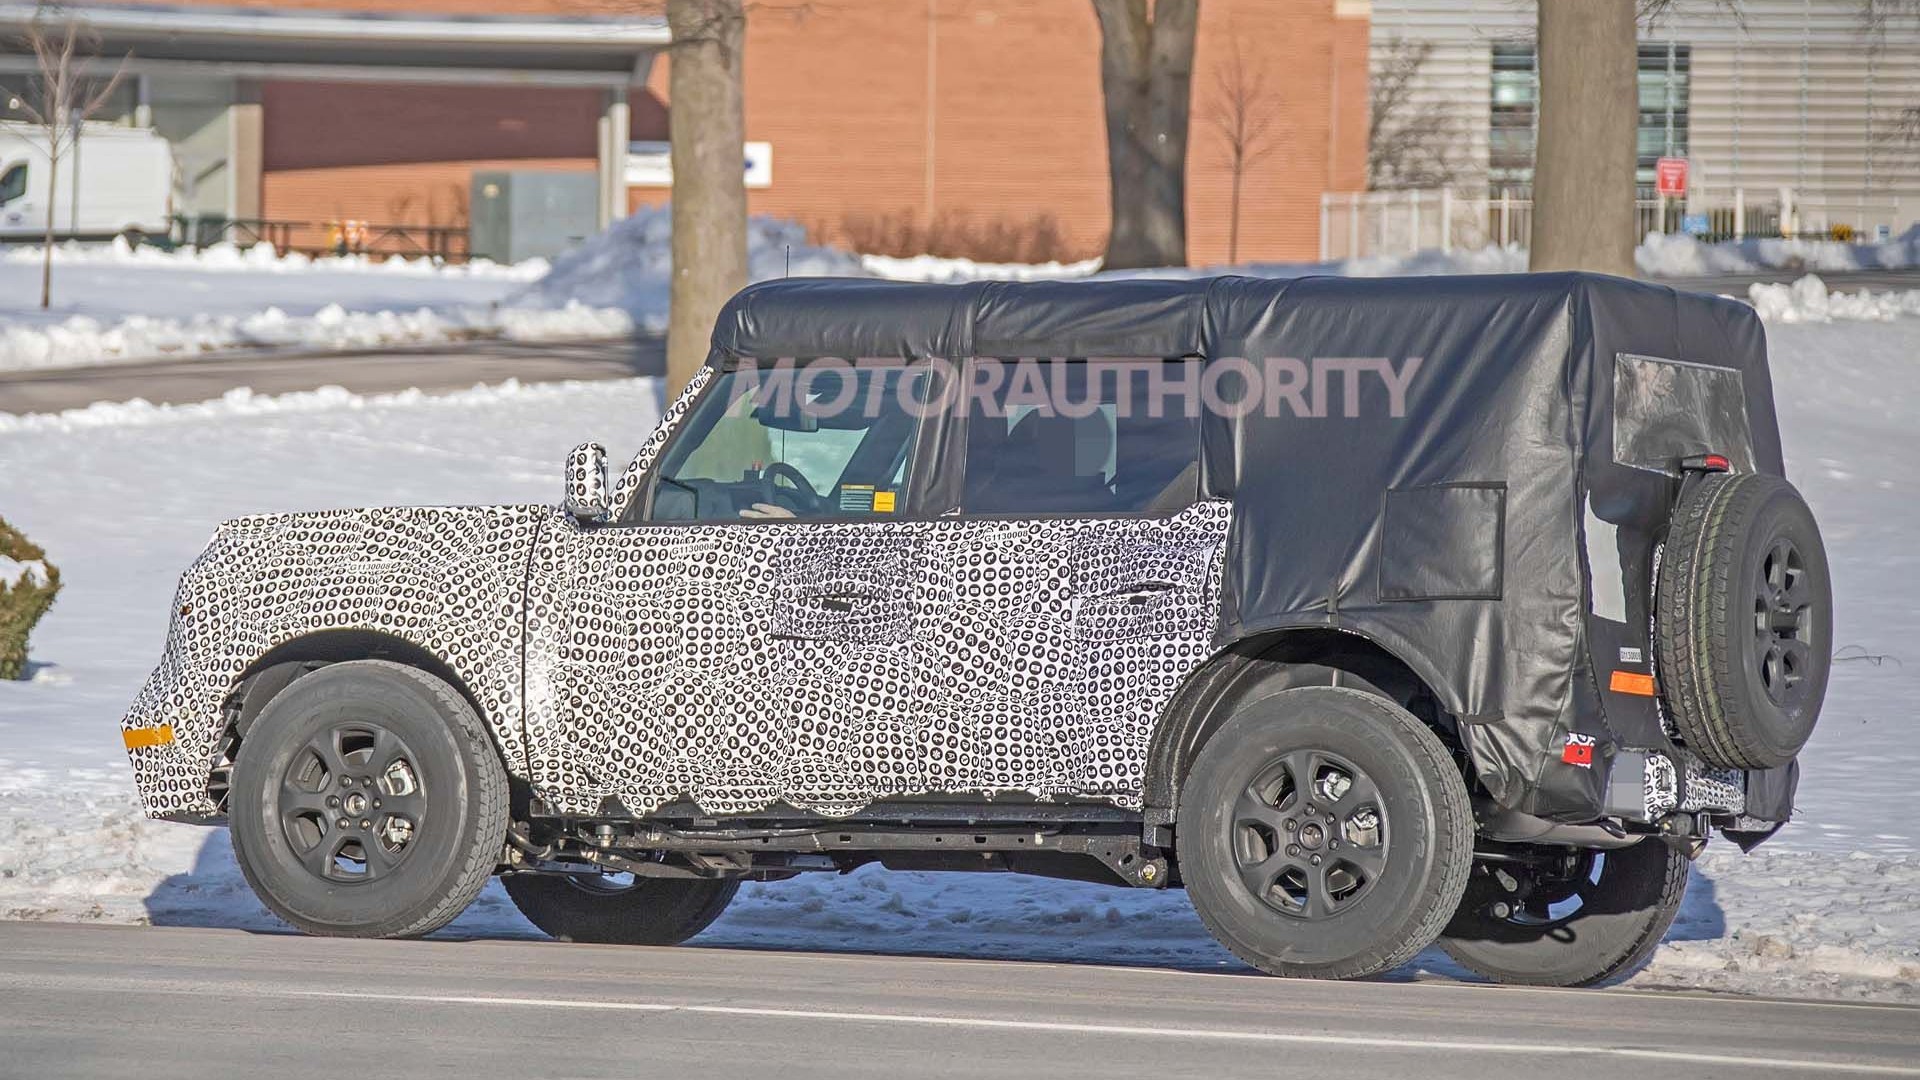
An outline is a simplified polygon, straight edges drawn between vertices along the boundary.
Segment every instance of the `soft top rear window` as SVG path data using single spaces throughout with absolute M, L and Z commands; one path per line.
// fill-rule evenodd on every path
M 1755 460 L 1742 375 L 1737 369 L 1627 354 L 1616 356 L 1614 384 L 1614 459 L 1618 464 L 1677 476 L 1681 459 L 1704 454 L 1724 455 L 1736 471 L 1753 472 Z

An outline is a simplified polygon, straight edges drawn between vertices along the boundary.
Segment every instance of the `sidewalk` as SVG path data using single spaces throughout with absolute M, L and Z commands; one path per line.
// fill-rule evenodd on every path
M 259 394 L 280 394 L 334 384 L 358 393 L 381 393 L 407 389 L 448 390 L 517 378 L 522 383 L 568 380 L 612 379 L 664 373 L 664 339 L 543 343 L 481 342 L 365 353 L 240 353 L 223 356 L 0 373 L 0 413 L 41 413 L 83 407 L 98 401 L 123 401 L 141 398 L 158 405 L 211 400 L 236 387 L 249 387 Z

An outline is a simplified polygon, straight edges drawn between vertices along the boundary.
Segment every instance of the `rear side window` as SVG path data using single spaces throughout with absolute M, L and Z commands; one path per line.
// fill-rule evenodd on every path
M 994 515 L 1123 514 L 1175 511 L 1193 502 L 1198 488 L 1198 361 L 1017 361 L 975 360 L 967 372 L 965 476 L 961 502 L 963 512 Z
M 26 163 L 16 163 L 0 174 L 0 205 L 4 205 L 24 196 L 28 177 Z
M 1616 356 L 1614 387 L 1615 398 L 1614 457 L 1618 464 L 1677 476 L 1681 459 L 1702 454 L 1719 454 L 1727 457 L 1736 471 L 1751 471 L 1756 467 L 1742 374 L 1735 369 L 1625 354 Z

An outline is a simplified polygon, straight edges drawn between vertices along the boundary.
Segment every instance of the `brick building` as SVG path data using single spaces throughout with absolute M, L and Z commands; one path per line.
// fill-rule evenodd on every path
M 175 203 L 187 212 L 310 223 L 345 220 L 464 227 L 470 178 L 475 169 L 530 168 L 599 172 L 606 215 L 665 200 L 668 190 L 631 165 L 626 149 L 667 138 L 669 47 L 659 3 L 635 0 L 224 0 L 168 6 L 86 3 L 70 8 L 96 25 L 108 56 L 131 54 L 120 117 L 154 125 L 172 140 L 182 167 Z M 1069 258 L 1099 253 L 1108 216 L 1097 24 L 1085 0 L 765 0 L 751 7 L 745 68 L 747 139 L 767 145 L 764 184 L 749 189 L 750 209 L 802 221 L 818 239 L 870 247 L 914 243 L 930 231 Z M 1245 176 L 1238 252 L 1242 260 L 1304 260 L 1317 254 L 1320 192 L 1364 187 L 1367 130 L 1368 0 L 1203 0 L 1194 82 L 1188 177 L 1190 261 L 1202 265 L 1226 260 L 1231 182 L 1227 142 L 1217 125 L 1236 61 L 1267 132 Z M 0 34 L 32 13 L 30 5 L 0 2 Z M 0 83 L 27 59 L 0 52 Z M 320 243 L 317 230 L 302 231 L 297 243 Z

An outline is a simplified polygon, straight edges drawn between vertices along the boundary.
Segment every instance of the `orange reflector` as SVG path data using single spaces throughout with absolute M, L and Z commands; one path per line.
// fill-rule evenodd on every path
M 1610 688 L 1613 692 L 1641 696 L 1655 696 L 1656 692 L 1654 679 L 1652 675 L 1619 670 L 1614 670 L 1611 675 Z
M 174 741 L 174 730 L 169 724 L 151 728 L 123 730 L 123 740 L 127 748 L 149 748 L 169 744 Z

